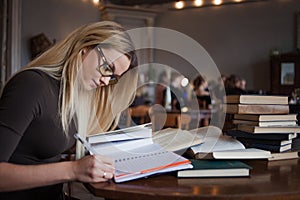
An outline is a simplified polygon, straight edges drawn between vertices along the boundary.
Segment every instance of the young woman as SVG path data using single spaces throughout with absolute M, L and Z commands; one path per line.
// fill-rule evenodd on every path
M 129 36 L 120 25 L 113 22 L 104 21 L 83 26 L 75 30 L 63 40 L 38 57 L 10 79 L 4 89 L 0 101 L 0 199 L 28 199 L 32 200 L 37 199 L 63 199 L 62 186 L 64 182 L 77 181 L 94 183 L 109 180 L 114 176 L 113 159 L 99 155 L 87 156 L 75 161 L 60 162 L 61 153 L 73 146 L 75 142 L 73 135 L 77 132 L 83 136 L 103 131 L 107 131 L 116 127 L 120 113 L 129 106 L 134 97 L 137 74 L 133 69 L 137 64 L 134 48 Z

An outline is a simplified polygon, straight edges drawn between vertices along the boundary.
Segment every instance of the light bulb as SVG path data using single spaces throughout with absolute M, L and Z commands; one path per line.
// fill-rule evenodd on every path
M 187 78 L 183 78 L 181 81 L 181 86 L 184 87 L 185 87 L 189 84 L 189 80 Z
M 93 4 L 97 6 L 98 4 L 99 6 L 99 1 L 101 0 L 92 0 Z
M 194 3 L 195 6 L 199 7 L 203 5 L 203 0 L 195 0 Z
M 175 4 L 175 8 L 178 9 L 182 9 L 184 6 L 184 2 L 182 1 L 177 1 Z
M 214 5 L 218 5 L 222 4 L 222 0 L 214 0 L 213 3 Z

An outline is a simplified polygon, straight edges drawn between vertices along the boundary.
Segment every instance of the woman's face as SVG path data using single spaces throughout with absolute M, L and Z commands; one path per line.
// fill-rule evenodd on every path
M 99 51 L 98 53 L 95 47 L 94 49 L 90 50 L 84 50 L 83 59 L 82 77 L 84 86 L 87 90 L 91 90 L 96 88 L 98 87 L 105 86 L 109 84 L 110 77 L 103 77 L 101 73 L 99 71 L 99 66 L 103 64 L 104 62 L 103 58 L 99 55 Z M 130 64 L 130 60 L 128 57 L 121 53 L 113 49 L 109 49 L 101 48 L 103 55 L 109 64 L 114 67 L 113 71 L 114 75 L 120 76 L 125 72 L 128 70 Z

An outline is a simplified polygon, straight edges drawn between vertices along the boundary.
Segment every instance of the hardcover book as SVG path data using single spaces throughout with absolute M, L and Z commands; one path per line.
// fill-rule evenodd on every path
M 282 146 L 285 145 L 290 144 L 292 143 L 292 139 L 288 140 L 271 140 L 273 139 L 265 140 L 251 138 L 237 137 L 235 138 L 244 144 L 247 143 L 267 144 L 268 145 Z
M 286 151 L 291 150 L 292 146 L 292 144 L 291 143 L 284 145 L 272 145 L 260 143 L 248 142 L 244 142 L 242 143 L 246 146 L 244 147 L 251 148 L 256 148 L 269 151 L 272 152 L 276 152 L 278 153 Z
M 299 158 L 299 152 L 297 151 L 286 151 L 288 152 L 275 153 L 271 153 L 271 157 L 267 159 L 270 161 L 283 160 Z
M 297 137 L 297 134 L 295 133 L 265 133 L 257 134 L 249 133 L 244 131 L 236 130 L 230 130 L 224 133 L 229 136 L 231 136 L 237 138 L 237 137 L 244 138 L 250 138 L 260 140 L 289 140 L 293 139 Z
M 297 124 L 297 122 L 295 121 L 254 121 L 244 120 L 234 119 L 233 122 L 233 124 L 242 124 L 254 126 L 265 127 L 282 126 L 296 126 Z
M 288 96 L 283 96 L 265 95 L 230 95 L 226 96 L 226 102 L 236 104 L 234 103 L 247 104 L 282 104 L 280 105 L 288 104 Z
M 237 127 L 237 129 L 243 131 L 255 134 L 268 133 L 300 133 L 300 126 L 285 126 L 267 127 L 251 126 L 249 125 L 239 124 Z
M 297 119 L 297 114 L 250 114 L 235 114 L 234 117 L 234 119 L 242 120 L 257 121 L 261 122 L 266 121 L 296 121 Z
M 288 114 L 289 112 L 289 106 L 287 105 L 271 105 L 253 104 L 226 104 L 225 111 L 226 113 L 233 114 Z
M 300 151 L 300 137 L 299 136 L 300 134 L 297 134 L 297 137 L 292 140 L 292 150 L 295 151 Z
M 177 176 L 181 178 L 196 177 L 236 177 L 249 176 L 249 172 L 252 167 L 240 161 L 234 160 L 201 160 L 191 159 L 191 162 L 194 168 L 186 170 L 181 170 L 177 172 Z

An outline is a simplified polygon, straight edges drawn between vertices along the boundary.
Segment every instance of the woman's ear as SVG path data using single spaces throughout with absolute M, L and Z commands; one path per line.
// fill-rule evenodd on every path
M 88 51 L 87 47 L 86 49 L 85 47 L 81 52 L 82 56 L 84 56 Z
M 88 50 L 88 48 L 83 48 L 83 50 L 81 52 L 82 59 L 83 59 L 87 56 Z

